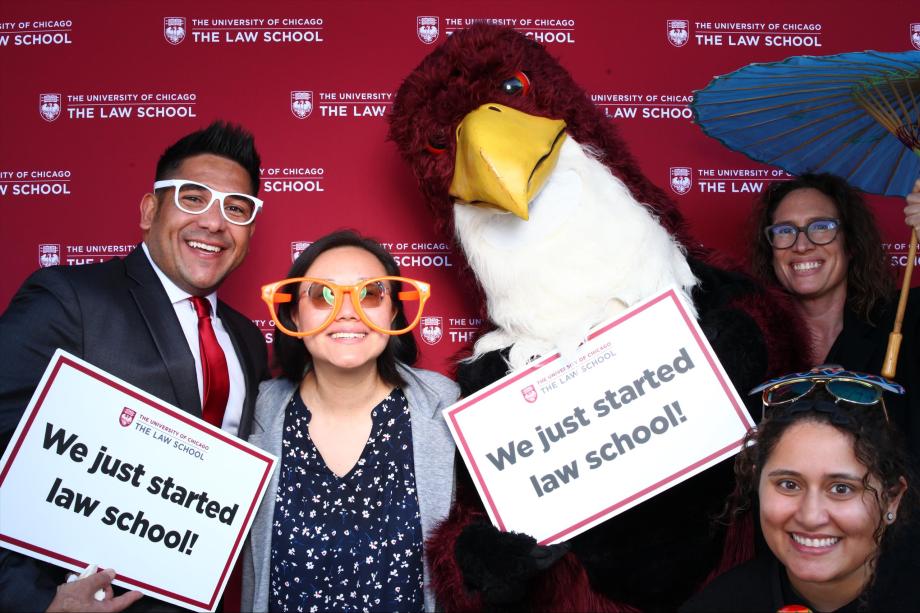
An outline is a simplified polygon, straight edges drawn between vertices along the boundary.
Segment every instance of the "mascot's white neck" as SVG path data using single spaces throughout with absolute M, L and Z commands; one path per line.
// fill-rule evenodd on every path
M 681 247 L 653 216 L 604 165 L 569 137 L 562 147 L 558 164 L 537 197 L 530 204 L 529 221 L 492 209 L 456 203 L 454 207 L 456 233 L 469 263 L 485 292 L 489 317 L 497 329 L 484 335 L 475 344 L 473 358 L 486 352 L 511 346 L 510 367 L 518 368 L 534 357 L 558 351 L 571 356 L 591 328 L 622 309 L 671 285 L 679 286 L 691 306 L 690 292 L 696 283 Z

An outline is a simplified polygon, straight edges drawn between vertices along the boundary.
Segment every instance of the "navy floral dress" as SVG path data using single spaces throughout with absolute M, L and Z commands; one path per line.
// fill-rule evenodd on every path
M 281 467 L 272 528 L 269 611 L 293 611 L 421 611 L 423 607 L 422 533 L 415 479 L 408 400 L 398 387 L 372 410 L 372 430 L 359 460 L 349 473 L 340 478 L 329 469 L 309 436 L 310 411 L 296 392 L 285 415 Z

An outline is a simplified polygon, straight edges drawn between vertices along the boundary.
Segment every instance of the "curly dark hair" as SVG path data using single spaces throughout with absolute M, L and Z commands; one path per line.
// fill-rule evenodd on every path
M 866 204 L 861 194 L 840 177 L 827 173 L 817 174 L 805 174 L 788 181 L 776 181 L 769 185 L 755 204 L 750 231 L 750 263 L 752 275 L 764 281 L 778 284 L 773 265 L 773 250 L 764 233 L 765 228 L 774 223 L 773 216 L 781 201 L 794 190 L 810 188 L 816 189 L 831 199 L 837 208 L 846 253 L 849 258 L 847 273 L 847 305 L 865 321 L 871 323 L 872 311 L 879 304 L 889 300 L 895 289 L 894 275 L 886 263 L 880 235 L 873 214 Z
M 322 253 L 338 247 L 356 247 L 364 250 L 375 256 L 382 264 L 388 276 L 400 276 L 400 269 L 394 258 L 379 242 L 363 236 L 352 230 L 342 230 L 323 236 L 303 251 L 290 268 L 287 278 L 302 277 L 314 262 Z M 395 386 L 404 386 L 405 382 L 397 370 L 397 361 L 411 366 L 418 359 L 418 349 L 413 334 L 408 333 L 390 337 L 384 350 L 377 360 L 378 371 L 383 381 Z M 276 365 L 280 368 L 284 377 L 296 383 L 300 382 L 313 360 L 306 348 L 303 339 L 289 336 L 279 331 L 275 334 L 273 344 Z M 391 297 L 396 314 L 393 323 L 394 329 L 399 329 L 408 325 L 399 293 L 399 288 L 394 288 Z M 277 316 L 287 328 L 297 330 L 290 316 L 290 311 L 296 307 L 298 294 L 292 302 L 278 305 Z
M 879 519 L 873 534 L 880 550 L 903 527 L 918 504 L 917 494 L 913 487 L 911 463 L 900 431 L 888 421 L 880 404 L 868 407 L 836 401 L 820 387 L 807 397 L 789 404 L 765 408 L 765 418 L 757 427 L 748 432 L 742 450 L 735 460 L 736 485 L 723 514 L 723 520 L 736 519 L 752 509 L 755 501 L 761 477 L 761 472 L 785 432 L 793 425 L 808 422 L 826 424 L 835 428 L 852 439 L 854 455 L 866 469 L 861 485 L 873 496 L 879 510 Z M 899 490 L 902 477 L 909 485 L 900 502 L 897 522 L 886 527 L 883 510 L 892 492 Z M 877 490 L 869 481 L 874 479 L 881 485 Z

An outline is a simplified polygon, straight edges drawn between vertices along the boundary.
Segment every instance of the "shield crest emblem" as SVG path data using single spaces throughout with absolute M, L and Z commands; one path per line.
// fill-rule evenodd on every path
M 686 45 L 689 39 L 689 22 L 686 20 L 667 20 L 667 38 L 669 43 L 675 47 L 682 47 Z
M 186 21 L 184 17 L 164 17 L 164 37 L 171 45 L 178 45 L 186 38 Z
M 910 26 L 910 41 L 912 45 L 915 49 L 920 50 L 920 23 L 911 23 Z
M 417 16 L 417 35 L 420 41 L 426 44 L 432 44 L 437 41 L 439 34 L 439 17 L 435 16 Z
M 522 395 L 527 402 L 532 403 L 536 401 L 538 395 L 534 385 L 529 385 L 521 390 Z
M 313 107 L 313 91 L 292 91 L 290 105 L 291 111 L 294 116 L 299 119 L 305 119 L 312 113 Z
M 40 113 L 43 119 L 49 122 L 55 121 L 61 115 L 61 94 L 55 93 L 44 93 L 40 95 Z
M 422 318 L 420 327 L 422 340 L 429 345 L 435 345 L 440 341 L 443 335 L 442 317 L 438 316 L 426 316 Z
M 119 422 L 121 426 L 126 427 L 130 425 L 133 421 L 137 412 L 127 407 L 124 407 L 121 413 L 119 418 Z
M 292 264 L 300 256 L 302 252 L 308 248 L 312 241 L 291 241 L 291 254 Z
M 39 244 L 39 265 L 42 267 L 48 267 L 58 265 L 60 264 L 60 245 L 56 244 Z
M 669 183 L 672 190 L 679 195 L 684 195 L 689 192 L 692 186 L 691 172 L 691 168 L 687 167 L 670 167 L 670 178 Z

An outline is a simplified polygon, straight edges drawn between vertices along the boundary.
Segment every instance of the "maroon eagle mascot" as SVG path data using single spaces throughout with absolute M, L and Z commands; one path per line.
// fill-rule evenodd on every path
M 541 46 L 513 30 L 483 25 L 457 32 L 420 63 L 399 88 L 391 117 L 390 136 L 416 175 L 420 189 L 444 235 L 460 244 L 470 287 L 479 295 L 487 328 L 481 331 L 470 355 L 457 365 L 457 378 L 467 396 L 542 354 L 573 351 L 593 326 L 617 312 L 674 284 L 683 292 L 736 387 L 743 393 L 772 374 L 796 369 L 795 330 L 789 305 L 758 287 L 747 276 L 715 266 L 713 256 L 691 241 L 676 205 L 641 173 L 615 129 L 559 63 Z M 623 611 L 673 610 L 699 587 L 722 560 L 725 533 L 711 526 L 734 482 L 729 460 L 560 545 L 540 546 L 529 535 L 500 532 L 491 526 L 465 469 L 459 461 L 456 499 L 450 515 L 427 545 L 435 590 L 445 610 Z

